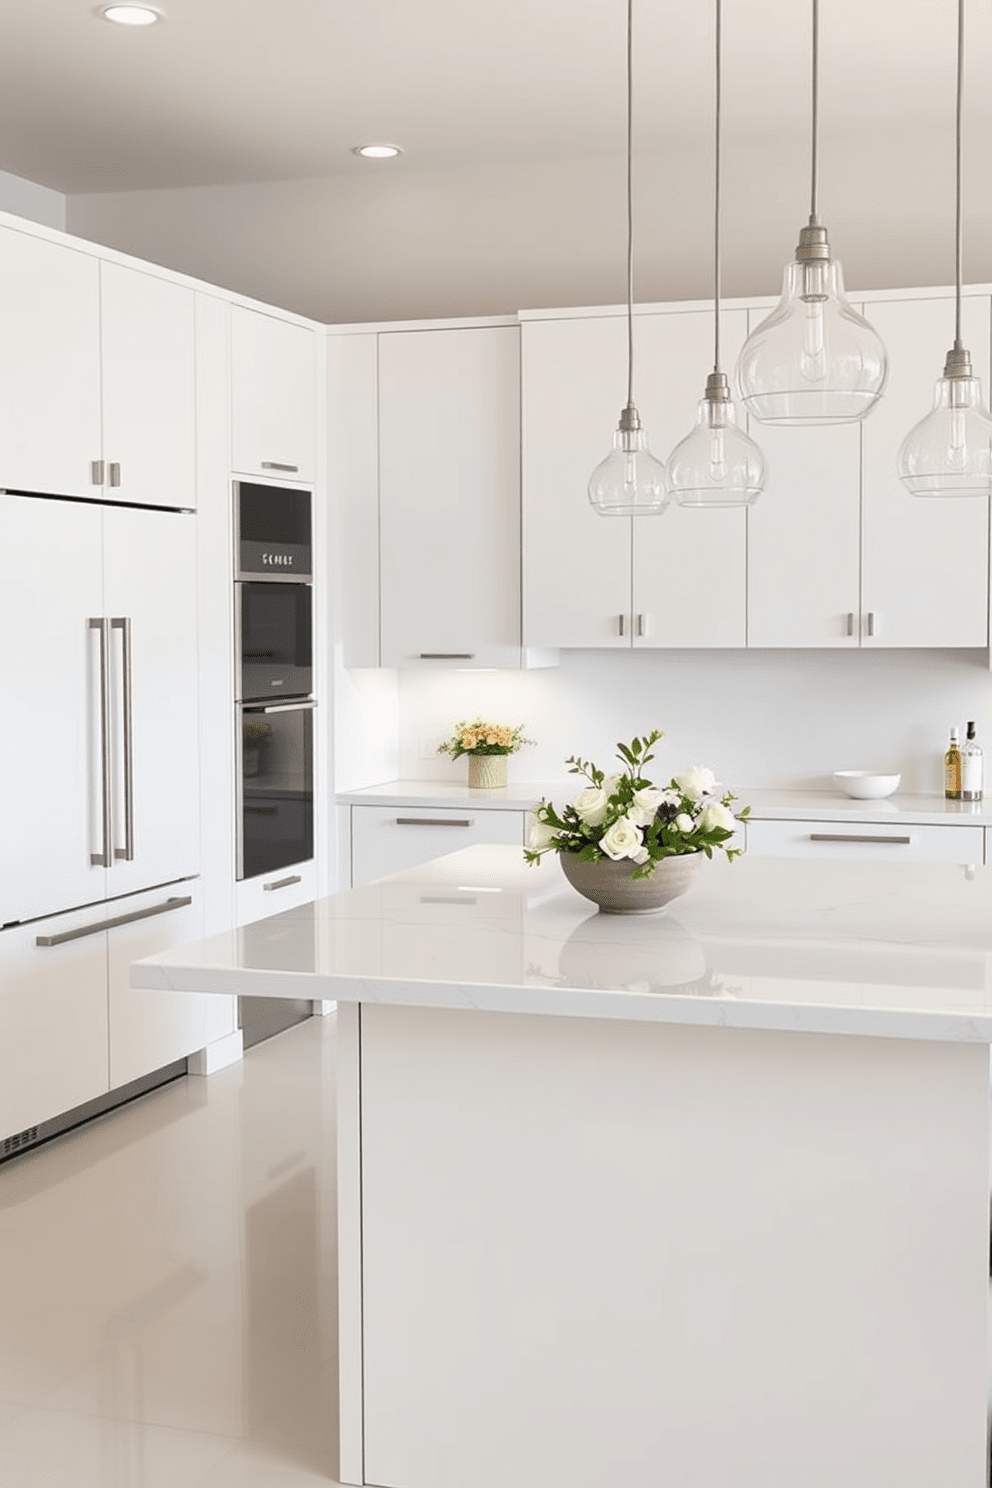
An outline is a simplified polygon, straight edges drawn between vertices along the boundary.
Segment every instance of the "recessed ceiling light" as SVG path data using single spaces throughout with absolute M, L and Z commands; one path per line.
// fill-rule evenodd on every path
M 390 144 L 368 144 L 360 146 L 353 147 L 353 153 L 365 158 L 378 159 L 393 158 L 403 153 L 400 147 Z
M 150 26 L 163 19 L 162 12 L 148 5 L 123 3 L 103 6 L 99 12 L 102 18 L 112 23 L 131 26 Z

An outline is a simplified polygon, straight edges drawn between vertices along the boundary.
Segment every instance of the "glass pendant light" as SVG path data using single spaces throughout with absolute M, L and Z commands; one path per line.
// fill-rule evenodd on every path
M 777 306 L 746 340 L 737 368 L 738 393 L 747 411 L 764 423 L 791 425 L 822 425 L 863 419 L 881 396 L 887 376 L 887 359 L 882 341 L 870 324 L 849 303 L 844 294 L 840 262 L 832 257 L 827 234 L 818 217 L 818 83 L 819 3 L 813 0 L 811 209 L 808 225 L 801 230 L 795 261 L 786 266 L 782 296 Z
M 628 342 L 628 396 L 613 437 L 613 450 L 593 471 L 588 483 L 588 499 L 600 515 L 660 514 L 669 504 L 664 464 L 651 455 L 633 398 L 633 222 L 632 195 L 632 104 L 633 0 L 627 0 L 627 320 Z
M 715 0 L 716 14 L 715 67 L 714 300 L 714 369 L 707 379 L 704 395 L 700 402 L 696 428 L 673 449 L 668 462 L 668 485 L 679 505 L 698 508 L 747 506 L 759 495 L 765 484 L 765 461 L 757 444 L 736 424 L 736 412 L 726 376 L 720 369 L 720 306 L 721 294 L 720 209 L 722 24 L 722 0 Z
M 955 336 L 953 347 L 947 353 L 943 375 L 936 382 L 934 407 L 906 436 L 898 454 L 897 471 L 912 496 L 988 496 L 992 490 L 992 418 L 983 403 L 980 379 L 973 374 L 970 355 L 961 338 L 962 232 L 962 119 L 964 31 L 964 0 L 958 0 L 957 96 L 956 115 L 956 218 L 955 241 L 956 265 Z

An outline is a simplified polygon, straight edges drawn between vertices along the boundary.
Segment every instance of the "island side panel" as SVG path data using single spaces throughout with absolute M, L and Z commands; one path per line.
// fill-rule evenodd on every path
M 337 1073 L 337 1158 L 339 1409 L 339 1476 L 342 1483 L 364 1484 L 362 1358 L 362 1244 L 360 1074 L 361 1011 L 359 1004 L 343 1002 L 338 1005 L 336 1043 Z
M 362 1013 L 362 1152 L 365 1481 L 398 1488 L 727 1488 L 932 1488 L 936 1483 L 982 1488 L 986 1480 L 986 1329 L 988 1246 L 988 1049 L 964 1045 L 364 1005 Z

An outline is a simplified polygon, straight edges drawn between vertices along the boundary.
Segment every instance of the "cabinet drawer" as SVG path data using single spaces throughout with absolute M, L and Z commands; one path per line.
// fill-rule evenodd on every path
M 910 824 L 901 822 L 765 821 L 749 820 L 747 824 L 747 852 L 754 856 L 882 861 L 937 862 L 961 864 L 982 864 L 984 860 L 984 828 L 980 826 L 945 826 Z
M 354 806 L 351 811 L 351 880 L 354 887 L 476 843 L 499 843 L 524 846 L 525 813 L 518 810 L 475 809 L 471 807 L 435 809 L 422 808 Z
M 236 886 L 236 925 L 241 926 L 315 899 L 318 892 L 317 866 L 314 859 L 240 882 Z

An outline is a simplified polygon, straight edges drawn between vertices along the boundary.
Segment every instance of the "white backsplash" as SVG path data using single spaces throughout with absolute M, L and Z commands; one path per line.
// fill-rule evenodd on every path
M 975 718 L 980 740 L 992 750 L 992 680 L 985 651 L 757 651 L 563 652 L 560 667 L 530 672 L 455 672 L 347 673 L 347 713 L 339 728 L 339 789 L 349 789 L 387 779 L 393 758 L 398 778 L 462 780 L 466 766 L 442 756 L 423 757 L 458 719 L 478 714 L 523 725 L 535 743 L 509 759 L 510 780 L 549 781 L 567 778 L 565 757 L 576 752 L 605 766 L 612 759 L 615 743 L 658 726 L 665 731 L 655 767 L 662 775 L 694 763 L 710 765 L 729 786 L 829 789 L 834 769 L 861 768 L 902 772 L 904 792 L 939 793 L 942 789 L 942 758 L 950 725 Z M 398 734 L 392 739 L 391 701 L 395 687 Z

